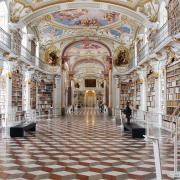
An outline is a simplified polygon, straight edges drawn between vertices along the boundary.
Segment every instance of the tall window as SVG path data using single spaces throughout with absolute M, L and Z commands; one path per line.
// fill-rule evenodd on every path
M 8 27 L 8 9 L 6 4 L 5 1 L 0 1 L 0 27 L 6 31 L 7 31 Z

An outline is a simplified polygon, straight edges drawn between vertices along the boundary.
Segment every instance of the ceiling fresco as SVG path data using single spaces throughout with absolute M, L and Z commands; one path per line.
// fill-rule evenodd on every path
M 102 66 L 97 63 L 85 62 L 84 64 L 82 61 L 82 63 L 76 66 L 74 70 L 74 76 L 80 78 L 82 78 L 86 76 L 94 76 L 99 77 L 97 76 L 102 75 L 103 70 L 104 70 Z
M 113 8 L 109 5 L 117 5 L 120 7 L 124 7 L 127 9 L 133 10 L 134 12 L 138 12 L 148 17 L 151 22 L 157 22 L 157 13 L 159 12 L 160 4 L 161 0 L 92 0 L 88 1 L 72 0 L 67 0 L 69 1 L 63 0 L 9 0 L 10 4 L 9 3 L 10 16 L 11 22 L 16 23 L 25 18 L 29 15 L 38 11 L 42 10 L 42 14 L 45 8 L 49 9 L 49 14 L 52 14 L 56 21 L 61 24 L 66 26 L 74 26 L 79 25 L 87 27 L 94 26 L 101 26 L 99 27 L 105 26 L 111 24 L 117 20 L 118 16 L 121 11 L 118 13 L 111 12 Z M 84 8 L 80 9 L 75 9 L 71 8 L 67 8 L 67 10 L 63 10 L 58 13 L 58 4 L 60 9 L 64 9 L 64 6 L 61 7 L 61 3 L 83 3 Z M 104 3 L 103 2 L 108 4 L 109 7 L 104 8 L 107 10 L 98 11 L 100 7 L 100 10 L 102 6 L 97 3 Z M 93 2 L 100 6 L 98 9 L 89 7 L 89 2 L 93 3 Z M 53 6 L 57 10 L 53 11 Z M 41 13 L 38 13 L 38 16 L 41 16 Z M 111 9 L 110 13 L 108 9 Z M 54 11 L 56 13 L 50 13 Z M 87 7 L 86 5 L 87 2 Z
M 86 28 L 81 27 L 81 25 L 76 25 L 71 28 L 71 26 L 67 26 L 58 24 L 54 19 L 53 21 L 52 15 L 47 15 L 37 19 L 30 24 L 30 26 L 35 27 L 39 35 L 40 43 L 43 45 L 54 42 L 57 42 L 61 40 L 64 41 L 63 37 L 70 37 L 77 36 L 88 37 L 88 35 L 99 36 L 105 36 L 108 38 L 115 38 L 113 39 L 122 43 L 125 43 L 126 46 L 130 46 L 134 38 L 135 33 L 137 29 L 140 25 L 128 17 L 124 15 L 118 16 L 117 21 L 117 22 L 112 21 L 113 23 L 103 27 L 98 27 L 94 25 L 90 25 L 90 29 L 86 27 Z M 98 10 L 100 11 L 96 11 L 96 12 L 101 14 L 103 11 L 103 13 L 106 11 Z M 105 16 L 101 16 L 103 17 L 99 17 L 99 19 L 101 19 Z M 78 11 L 77 8 L 75 12 Z M 68 18 L 71 19 L 71 16 Z M 66 22 L 65 18 L 64 22 Z M 110 13 L 114 14 L 113 12 Z M 62 19 L 61 21 L 63 21 L 63 18 Z M 78 28 L 73 28 L 76 27 Z
M 105 55 L 103 54 L 107 55 L 109 54 L 108 50 L 102 45 L 96 42 L 91 41 L 84 39 L 86 40 L 79 41 L 81 42 L 76 43 L 72 46 L 71 46 L 66 50 L 65 55 L 65 56 L 69 56 L 82 55 L 80 56 L 93 55 L 95 56 L 100 55 Z
M 74 27 L 80 26 L 81 27 L 101 27 L 109 25 L 118 21 L 120 17 L 120 14 L 118 13 L 104 10 L 86 9 L 70 9 L 72 10 L 67 10 L 56 12 L 51 14 L 53 18 L 53 19 L 57 24 Z
M 9 8 L 10 12 L 10 19 L 12 23 L 26 24 L 30 30 L 30 32 L 35 32 L 41 45 L 46 49 L 51 45 L 57 46 L 59 58 L 63 50 L 68 44 L 72 43 L 66 50 L 64 56 L 67 56 L 67 61 L 68 67 L 73 67 L 76 63 L 82 59 L 88 60 L 89 61 L 83 62 L 75 67 L 75 73 L 79 76 L 102 74 L 103 69 L 101 65 L 91 60 L 95 59 L 103 64 L 107 70 L 111 66 L 111 62 L 108 59 L 110 53 L 103 43 L 107 45 L 114 55 L 117 46 L 121 45 L 127 48 L 127 51 L 130 51 L 130 48 L 133 44 L 134 40 L 138 34 L 142 34 L 144 30 L 144 22 L 153 23 L 157 22 L 157 13 L 158 15 L 161 0 L 74 0 L 16 0 L 9 0 L 10 4 Z M 118 56 L 118 64 L 121 68 L 121 64 L 126 65 L 130 64 L 130 59 L 125 63 L 120 61 L 124 58 Z M 48 50 L 47 57 L 47 62 L 50 54 Z M 110 55 L 110 59 L 114 58 Z M 121 54 L 124 53 L 123 49 Z M 64 4 L 69 3 L 71 4 Z
M 44 43 L 51 42 L 56 40 L 57 38 L 62 36 L 64 32 L 63 29 L 61 29 L 57 28 L 52 25 L 48 24 L 40 23 L 38 29 L 39 38 L 43 44 Z

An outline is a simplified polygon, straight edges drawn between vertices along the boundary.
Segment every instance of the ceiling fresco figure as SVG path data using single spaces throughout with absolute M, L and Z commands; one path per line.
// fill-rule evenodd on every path
M 65 10 L 58 12 L 52 13 L 52 16 L 55 22 L 62 25 L 68 26 L 72 26 L 92 27 L 96 26 L 100 27 L 104 26 L 109 25 L 118 21 L 120 16 L 120 14 L 119 13 L 103 10 L 85 9 L 73 9 L 69 10 Z

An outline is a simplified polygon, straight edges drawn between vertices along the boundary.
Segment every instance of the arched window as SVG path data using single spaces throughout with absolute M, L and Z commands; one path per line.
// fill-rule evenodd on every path
M 159 27 L 161 27 L 166 23 L 168 19 L 168 15 L 166 7 L 166 5 L 165 1 L 162 1 L 161 6 L 160 4 L 159 17 Z
M 8 9 L 6 4 L 5 1 L 0 1 L 0 27 L 6 31 L 8 30 Z

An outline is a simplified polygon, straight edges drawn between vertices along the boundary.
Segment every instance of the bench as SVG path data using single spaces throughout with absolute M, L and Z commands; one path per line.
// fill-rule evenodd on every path
M 145 128 L 140 126 L 141 125 L 139 125 L 135 123 L 131 123 L 129 124 L 125 123 L 123 124 L 124 126 L 124 131 L 128 131 L 132 133 L 132 138 L 144 138 L 144 136 L 146 132 Z
M 23 137 L 25 136 L 25 132 L 31 131 L 35 131 L 36 129 L 36 123 L 34 122 L 29 122 L 31 123 L 23 122 L 25 123 L 21 123 L 15 126 L 11 127 L 10 128 L 10 136 L 13 137 Z

